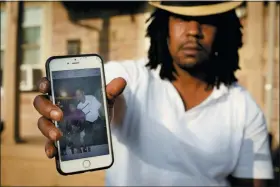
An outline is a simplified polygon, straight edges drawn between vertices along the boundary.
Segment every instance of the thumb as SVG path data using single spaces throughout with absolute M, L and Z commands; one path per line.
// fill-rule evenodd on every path
M 114 78 L 108 85 L 107 83 L 106 90 L 106 94 L 108 102 L 109 115 L 110 121 L 111 121 L 113 113 L 113 109 L 116 98 L 121 95 L 126 86 L 127 83 L 126 82 L 123 78 Z

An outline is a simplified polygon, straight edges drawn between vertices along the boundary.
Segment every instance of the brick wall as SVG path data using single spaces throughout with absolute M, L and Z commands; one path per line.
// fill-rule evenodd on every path
M 67 40 L 78 39 L 82 40 L 81 41 L 81 53 L 87 53 L 98 52 L 98 48 L 99 44 L 97 41 L 98 41 L 98 31 L 96 30 L 101 30 L 102 26 L 102 20 L 100 19 L 96 19 L 87 21 L 88 26 L 92 26 L 92 29 L 90 29 L 80 26 L 74 24 L 69 21 L 67 12 L 63 6 L 60 2 L 54 2 L 53 5 L 53 16 L 52 39 L 52 55 L 66 55 L 67 49 Z
M 105 61 L 110 60 L 114 60 L 133 59 L 142 57 L 144 54 L 143 50 L 144 44 L 144 24 L 146 15 L 142 13 L 131 15 L 112 16 L 80 20 L 78 24 L 71 21 L 68 16 L 67 11 L 63 5 L 59 2 L 53 2 L 53 9 L 52 52 L 53 55 L 65 55 L 67 51 L 67 47 L 66 44 L 69 39 L 81 39 L 81 53 L 97 53 L 102 55 L 105 59 Z
M 273 101 L 271 121 L 271 131 L 274 137 L 273 142 L 273 147 L 276 147 L 279 143 L 279 38 L 279 14 L 280 6 L 278 3 L 276 10 L 277 15 L 275 20 L 274 21 L 275 25 L 275 29 L 276 29 L 274 37 L 275 45 L 274 51 L 275 53 L 274 58 L 273 87 Z M 268 62 L 267 59 L 268 50 L 267 46 L 267 35 L 266 37 L 265 39 L 264 46 L 265 50 L 264 51 L 264 75 L 266 75 Z M 265 33 L 266 35 L 268 34 L 267 28 L 269 27 L 265 26 L 264 29 L 265 29 Z M 268 24 L 268 17 L 266 17 L 265 22 L 265 24 Z M 265 15 L 268 15 L 268 9 L 265 10 Z
M 275 48 L 274 65 L 273 88 L 273 105 L 271 121 L 271 132 L 273 136 L 273 147 L 279 146 L 279 4 L 277 7 L 277 15 L 275 21 L 275 27 L 276 29 L 274 39 L 275 37 Z M 245 17 L 242 22 L 244 29 L 243 42 L 244 40 L 245 46 L 240 51 L 240 63 L 242 70 L 237 73 L 239 81 L 245 88 L 249 88 L 251 83 L 257 85 L 261 83 L 251 81 L 249 76 L 252 71 L 246 65 L 246 61 L 250 56 L 251 54 L 247 52 L 255 49 L 247 49 L 246 46 L 247 36 L 250 34 L 256 34 L 254 33 L 247 33 L 247 21 Z M 264 82 L 263 83 L 263 98 L 259 104 L 265 113 L 265 97 L 266 93 L 264 88 L 266 83 L 266 78 L 268 61 L 267 60 L 268 50 L 267 45 L 268 31 L 267 27 L 268 21 L 268 10 L 266 7 L 264 10 L 264 34 L 263 55 L 262 74 Z

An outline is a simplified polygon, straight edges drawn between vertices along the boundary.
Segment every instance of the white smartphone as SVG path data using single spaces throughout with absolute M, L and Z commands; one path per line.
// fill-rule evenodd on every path
M 61 108 L 64 114 L 63 120 L 53 123 L 61 130 L 63 134 L 62 138 L 56 142 L 58 153 L 56 157 L 56 166 L 58 172 L 63 175 L 69 175 L 109 168 L 113 165 L 114 159 L 111 138 L 111 134 L 108 116 L 107 103 L 105 88 L 104 68 L 102 58 L 96 54 L 85 54 L 87 55 L 65 56 L 54 56 L 49 58 L 46 63 L 46 70 L 47 76 L 51 84 L 51 98 L 52 102 Z

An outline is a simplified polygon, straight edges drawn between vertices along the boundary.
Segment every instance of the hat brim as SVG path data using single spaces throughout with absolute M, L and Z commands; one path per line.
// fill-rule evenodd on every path
M 218 14 L 227 12 L 236 8 L 242 4 L 242 0 L 241 2 L 234 1 L 228 2 L 224 2 L 217 4 L 208 5 L 192 6 L 188 7 L 186 6 L 171 6 L 163 5 L 159 2 L 161 1 L 150 1 L 149 4 L 153 6 L 179 15 L 190 16 L 204 16 Z

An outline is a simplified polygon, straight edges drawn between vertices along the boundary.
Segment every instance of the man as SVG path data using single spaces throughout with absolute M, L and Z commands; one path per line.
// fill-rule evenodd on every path
M 233 182 L 239 186 L 250 186 L 259 187 L 265 185 L 265 180 L 272 178 L 272 168 L 268 142 L 268 135 L 263 114 L 248 92 L 238 84 L 234 73 L 238 68 L 238 50 L 242 45 L 241 25 L 234 10 L 241 2 L 223 2 L 165 1 L 150 3 L 157 8 L 150 18 L 150 23 L 147 30 L 147 35 L 151 40 L 151 44 L 148 54 L 148 60 L 142 60 L 135 62 L 118 63 L 112 62 L 105 65 L 106 80 L 109 84 L 106 89 L 109 102 L 115 160 L 114 164 L 106 173 L 106 185 L 119 186 L 147 185 L 156 186 L 228 186 L 227 176 L 233 176 Z M 44 117 L 39 120 L 38 126 L 41 131 L 49 140 L 46 145 L 47 154 L 51 159 L 56 153 L 52 143 L 61 136 L 59 132 L 46 118 L 61 120 L 62 112 L 54 106 L 42 96 L 38 96 L 34 102 L 35 107 Z M 41 83 L 43 93 L 49 92 L 49 82 L 44 78 Z
M 91 95 L 85 95 L 83 90 L 82 89 L 78 89 L 77 91 L 76 89 L 76 98 L 78 102 L 77 109 L 82 110 L 85 115 L 85 137 L 84 135 L 85 144 L 87 147 L 87 151 L 90 151 L 90 146 L 91 146 L 95 143 L 94 140 L 98 134 L 98 132 L 94 133 L 95 125 L 99 125 L 95 123 L 96 121 L 99 117 L 99 110 L 101 106 L 100 102 L 93 96 Z

